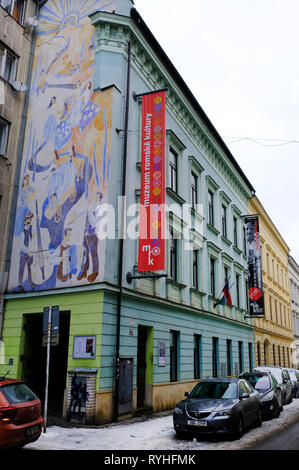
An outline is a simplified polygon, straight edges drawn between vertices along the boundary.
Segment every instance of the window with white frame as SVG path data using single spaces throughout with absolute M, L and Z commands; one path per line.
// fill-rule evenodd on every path
M 18 60 L 16 56 L 2 44 L 0 42 L 0 76 L 5 80 L 11 83 L 15 80 L 16 80 L 17 66 Z
M 9 132 L 9 123 L 6 121 L 0 118 L 0 155 L 6 157 L 8 140 Z
M 2 8 L 3 8 L 17 21 L 21 24 L 25 23 L 24 22 L 24 20 L 26 5 L 26 0 L 0 0 L 0 4 Z

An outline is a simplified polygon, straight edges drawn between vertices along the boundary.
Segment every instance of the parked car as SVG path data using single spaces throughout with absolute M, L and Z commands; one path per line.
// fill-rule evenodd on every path
M 299 371 L 295 369 L 289 368 L 287 370 L 289 373 L 292 383 L 293 388 L 292 389 L 292 396 L 297 399 L 299 396 Z
M 283 405 L 287 404 L 292 402 L 293 399 L 292 394 L 292 383 L 288 372 L 285 368 L 278 366 L 270 366 L 264 365 L 266 366 L 259 366 L 254 369 L 255 370 L 267 371 L 271 372 L 277 381 L 282 391 Z
M 185 393 L 186 399 L 179 402 L 175 407 L 173 417 L 174 428 L 178 437 L 182 437 L 199 433 L 226 433 L 234 435 L 235 438 L 240 438 L 243 434 L 245 429 L 253 424 L 261 426 L 262 422 L 259 393 L 253 389 L 249 383 L 242 379 L 217 378 L 201 379 L 190 393 Z
M 262 371 L 254 371 L 252 372 L 244 372 L 238 377 L 244 379 L 248 381 L 255 390 L 259 393 L 261 405 L 262 416 L 267 417 L 278 418 L 283 408 L 282 395 L 282 391 L 275 378 L 270 372 Z
M 40 400 L 27 386 L 23 381 L 11 379 L 0 379 L 0 449 L 6 449 L 23 446 L 30 442 L 36 441 L 40 436 L 42 429 L 43 418 L 41 416 L 41 404 Z

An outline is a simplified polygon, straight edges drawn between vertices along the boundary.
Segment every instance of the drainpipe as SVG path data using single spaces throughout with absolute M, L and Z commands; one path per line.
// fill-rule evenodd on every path
M 119 392 L 120 364 L 120 335 L 121 313 L 122 286 L 123 268 L 123 253 L 125 222 L 125 209 L 126 205 L 123 204 L 121 218 L 121 236 L 119 246 L 119 262 L 118 283 L 119 287 L 117 309 L 117 322 L 116 341 L 115 374 L 114 401 L 114 421 L 118 422 Z M 131 37 L 128 43 L 128 47 L 127 51 L 128 55 L 127 68 L 126 101 L 125 108 L 124 142 L 123 160 L 122 183 L 122 199 L 123 203 L 126 195 L 126 173 L 128 132 L 128 130 L 130 87 L 130 78 L 131 56 Z
M 11 215 L 8 242 L 6 254 L 5 273 L 8 273 L 10 265 L 13 238 L 16 209 L 18 196 L 19 182 L 21 167 L 24 144 L 25 133 L 30 91 L 31 80 L 36 40 L 37 35 L 36 30 L 33 30 L 33 34 L 31 43 L 29 60 L 26 85 L 27 87 L 24 103 L 21 123 L 20 134 L 17 158 L 13 192 Z M 8 278 L 7 277 L 5 289 L 0 293 L 0 339 L 2 337 L 4 314 L 4 306 L 3 293 L 7 287 Z M 35 17 L 38 18 L 40 10 L 47 0 L 42 0 L 37 2 L 35 10 Z

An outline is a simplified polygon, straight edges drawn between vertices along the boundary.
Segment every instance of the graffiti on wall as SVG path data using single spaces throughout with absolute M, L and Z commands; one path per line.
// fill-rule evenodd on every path
M 71 397 L 68 414 L 68 420 L 73 421 L 75 420 L 80 422 L 84 422 L 86 415 L 86 402 L 88 402 L 89 393 L 87 391 L 87 381 L 86 377 L 78 377 L 75 373 L 72 378 L 71 389 Z
M 116 1 L 88 0 L 80 2 L 76 0 L 51 0 L 41 10 L 35 54 L 20 178 L 18 202 L 15 222 L 9 285 L 10 292 L 31 291 L 85 284 L 102 281 L 104 273 L 105 240 L 98 240 L 95 232 L 98 221 L 97 210 L 102 203 L 107 202 L 111 151 L 112 89 L 94 91 L 93 83 L 95 60 L 95 31 L 88 16 L 98 10 L 112 11 Z

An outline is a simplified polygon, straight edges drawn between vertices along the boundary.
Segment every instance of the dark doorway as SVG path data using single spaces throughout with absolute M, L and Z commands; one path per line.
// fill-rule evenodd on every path
M 25 334 L 24 349 L 24 353 L 21 359 L 23 364 L 23 374 L 22 378 L 27 384 L 38 396 L 44 405 L 46 370 L 46 364 L 47 348 L 42 346 L 42 335 L 43 313 L 39 314 L 32 314 L 24 315 L 24 328 Z M 59 342 L 57 346 L 52 346 L 50 352 L 49 384 L 48 395 L 48 414 L 62 415 L 64 392 L 66 386 L 68 351 L 70 316 L 69 312 L 60 312 L 59 329 Z
M 153 372 L 153 328 L 141 325 L 138 325 L 138 339 L 137 362 L 137 410 L 146 411 L 152 411 L 152 394 Z

